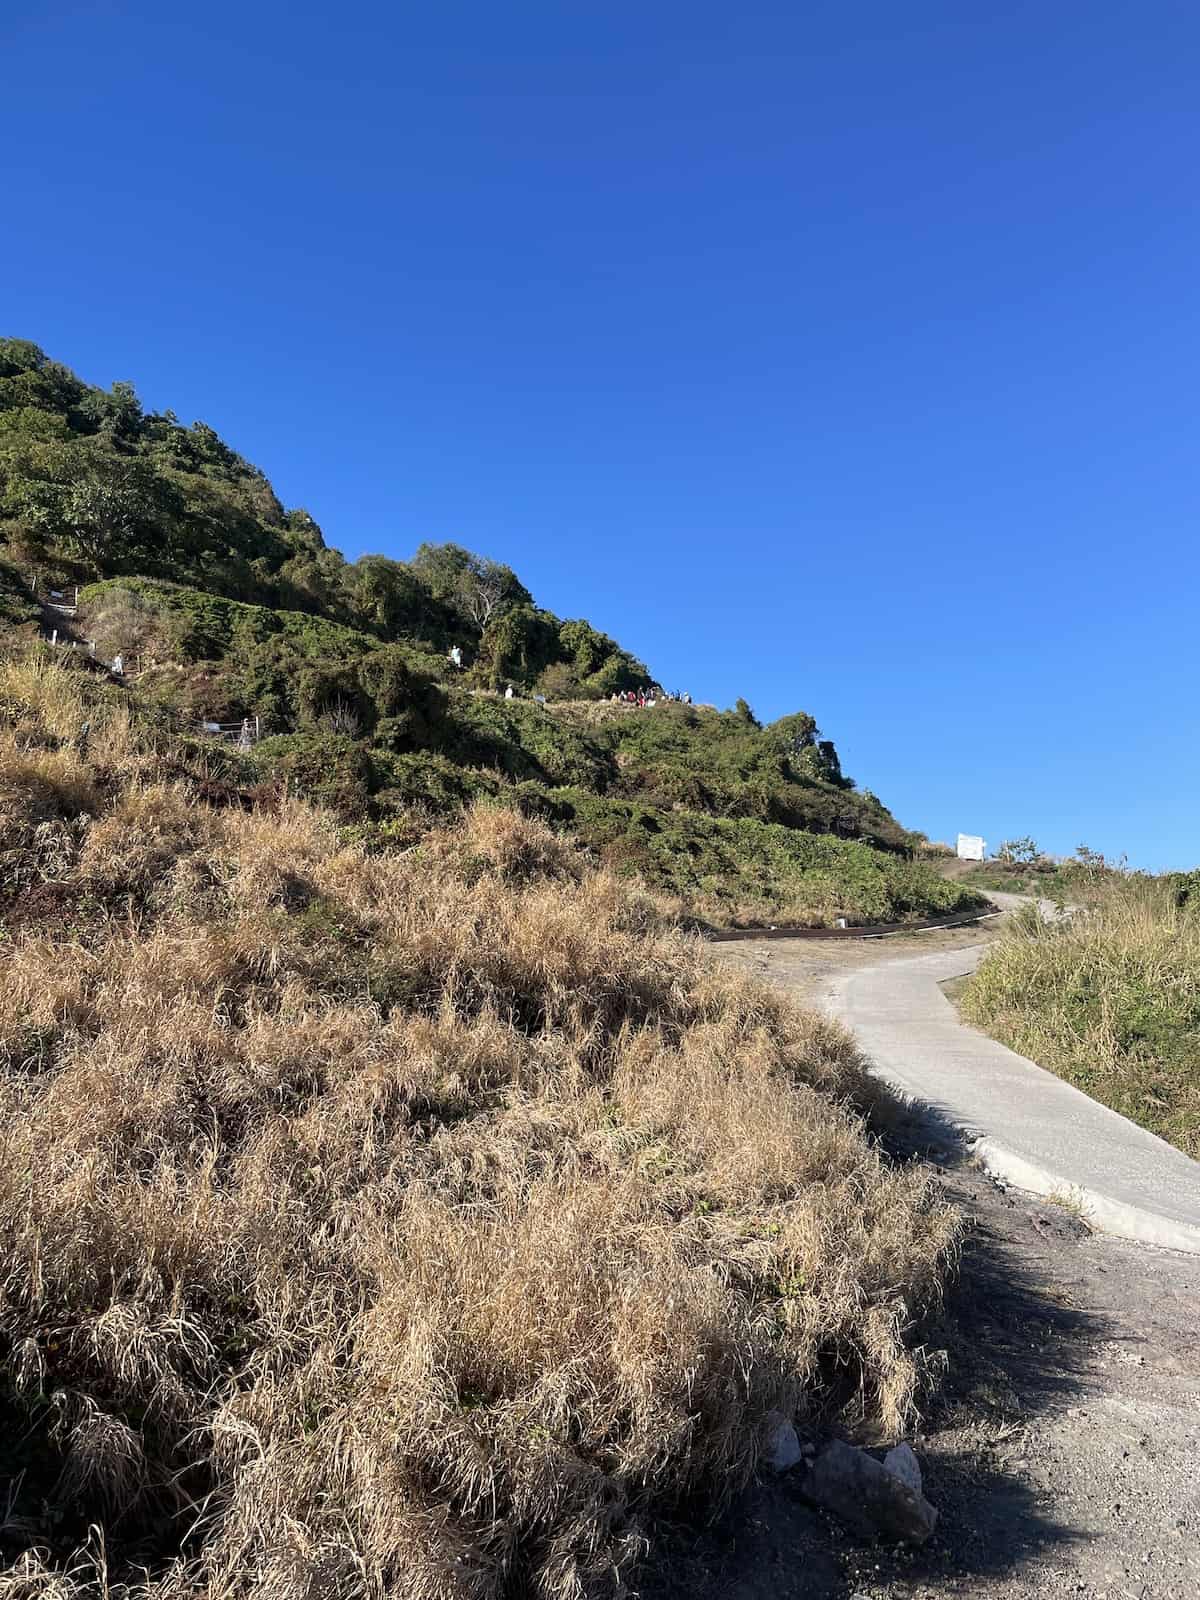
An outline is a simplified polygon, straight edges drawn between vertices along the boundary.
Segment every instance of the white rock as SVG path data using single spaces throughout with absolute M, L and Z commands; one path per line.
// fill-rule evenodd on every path
M 778 1473 L 787 1471 L 798 1464 L 802 1457 L 800 1444 L 794 1425 L 779 1411 L 771 1411 L 764 1420 L 764 1436 L 763 1461 L 772 1470 Z
M 937 1510 L 904 1478 L 892 1472 L 866 1452 L 832 1440 L 810 1464 L 801 1484 L 801 1492 L 813 1503 L 837 1516 L 855 1531 L 867 1536 L 923 1544 L 933 1533 L 937 1520 Z

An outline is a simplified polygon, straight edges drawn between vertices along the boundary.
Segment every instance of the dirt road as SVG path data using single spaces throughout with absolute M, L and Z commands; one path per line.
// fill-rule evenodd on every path
M 918 1552 L 864 1546 L 804 1505 L 787 1479 L 761 1486 L 716 1529 L 680 1531 L 664 1548 L 647 1593 L 654 1600 L 849 1600 L 939 1600 L 948 1595 L 1003 1600 L 1195 1600 L 1200 1591 L 1200 1259 L 1091 1233 L 1077 1215 L 992 1182 L 970 1163 L 953 1129 L 920 1114 L 903 1117 L 889 1139 L 897 1158 L 928 1161 L 934 1179 L 969 1220 L 962 1266 L 931 1344 L 946 1351 L 947 1373 L 914 1445 L 925 1467 L 927 1492 L 942 1514 L 931 1545 Z M 803 1001 L 818 1001 L 856 968 L 987 941 L 991 932 L 959 931 L 867 944 L 747 944 L 718 947 L 716 958 L 756 971 Z

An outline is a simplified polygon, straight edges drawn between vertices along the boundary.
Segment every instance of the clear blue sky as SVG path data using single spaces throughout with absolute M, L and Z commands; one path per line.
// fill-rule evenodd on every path
M 743 693 L 763 718 L 808 708 L 838 744 L 849 772 L 931 835 L 1032 833 L 1049 849 L 1087 843 L 1152 867 L 1200 862 L 1200 753 L 1195 726 L 1200 377 L 1200 14 L 1193 3 L 795 4 L 571 0 L 541 3 L 146 5 L 17 1 L 3 19 L 1 322 L 100 384 L 131 378 L 148 406 L 203 418 L 269 474 L 286 503 L 306 506 L 347 556 L 448 537 L 514 565 L 545 606 L 593 620 L 647 659 L 663 682 L 726 705 Z

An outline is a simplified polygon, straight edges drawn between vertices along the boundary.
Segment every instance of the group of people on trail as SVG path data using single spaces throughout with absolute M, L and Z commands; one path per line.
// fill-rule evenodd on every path
M 614 692 L 610 697 L 610 702 L 644 707 L 652 707 L 660 701 L 692 705 L 692 698 L 689 692 L 670 692 L 651 688 L 647 689 Z

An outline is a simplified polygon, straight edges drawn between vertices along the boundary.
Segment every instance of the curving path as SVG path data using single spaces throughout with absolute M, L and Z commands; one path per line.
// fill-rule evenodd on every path
M 1200 1164 L 1032 1062 L 963 1024 L 938 985 L 974 971 L 987 945 L 896 960 L 884 960 L 836 974 L 825 989 L 824 1008 L 853 1030 L 877 1073 L 910 1100 L 922 1103 L 966 1136 L 985 1168 L 994 1176 L 1023 1189 L 1076 1204 L 1094 1227 L 1119 1236 L 1200 1254 Z

